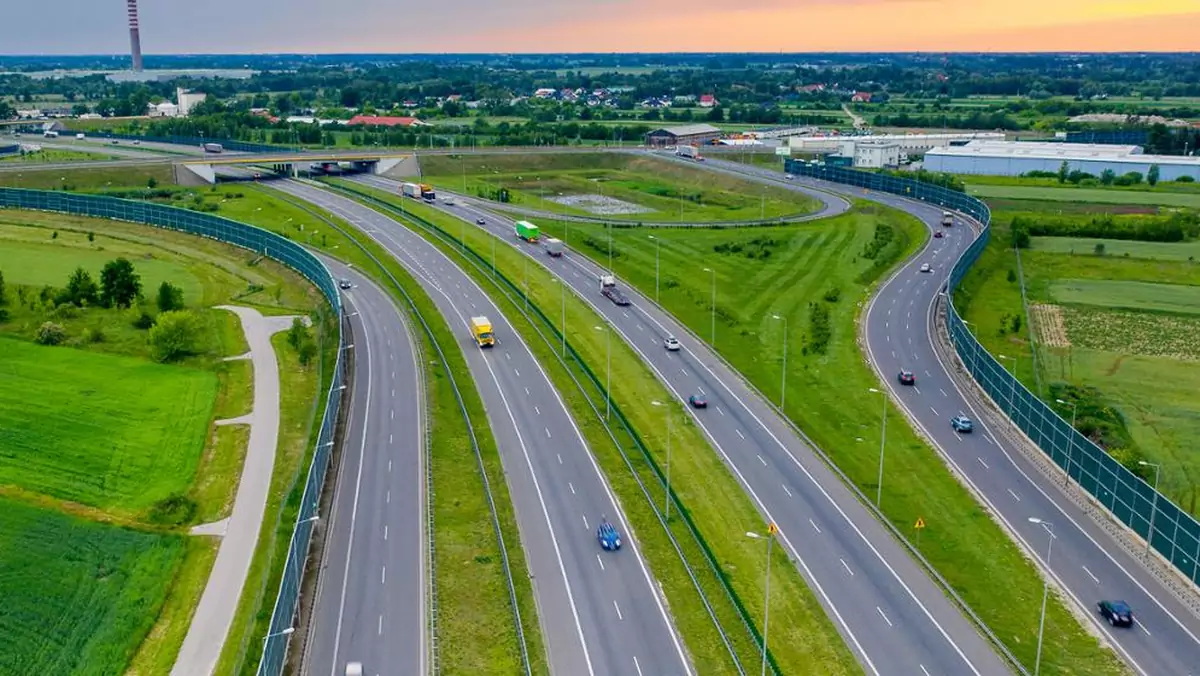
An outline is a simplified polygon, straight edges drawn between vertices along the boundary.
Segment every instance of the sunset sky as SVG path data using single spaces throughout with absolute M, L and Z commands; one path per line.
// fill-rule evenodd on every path
M 1200 0 L 455 0 L 449 3 L 382 0 L 141 0 L 142 43 L 145 53 L 407 52 L 854 51 L 1196 51 L 1200 42 Z M 42 4 L 24 2 L 5 9 L 5 23 L 23 30 L 5 31 L 0 39 L 0 54 L 124 53 L 128 47 L 123 0 L 56 0 L 53 15 L 47 15 Z

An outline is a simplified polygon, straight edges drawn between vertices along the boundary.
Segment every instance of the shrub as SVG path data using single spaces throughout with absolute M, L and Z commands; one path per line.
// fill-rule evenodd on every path
M 181 309 L 184 307 L 182 290 L 169 282 L 164 280 L 158 290 L 156 301 L 157 306 L 160 312 L 167 312 Z
M 818 303 L 810 303 L 810 320 L 809 333 L 804 344 L 804 353 L 825 354 L 832 334 L 829 311 L 826 305 Z
M 89 273 L 81 267 L 77 267 L 68 280 L 67 286 L 56 299 L 59 302 L 66 302 L 78 307 L 86 305 L 97 305 L 99 298 L 99 289 Z
M 166 526 L 176 526 L 186 524 L 194 518 L 198 508 L 194 500 L 186 496 L 177 494 L 159 501 L 151 507 L 148 520 L 153 523 Z
M 95 238 L 94 232 L 90 231 L 87 234 L 87 238 L 89 242 L 94 242 Z
M 80 341 L 85 344 L 91 344 L 104 342 L 106 336 L 100 328 L 85 328 L 80 337 Z
M 1093 251 L 1095 255 L 1099 256 L 1103 256 L 1106 252 L 1106 248 L 1104 242 L 1099 242 L 1095 244 Z
M 154 326 L 155 322 L 154 317 L 147 312 L 142 310 L 131 324 L 136 328 L 142 330 L 148 330 Z
M 164 362 L 172 361 L 193 353 L 195 349 L 196 320 L 192 313 L 185 311 L 173 311 L 160 314 L 148 335 L 152 355 L 157 361 Z
M 37 330 L 35 336 L 35 342 L 42 345 L 58 345 L 65 341 L 67 336 L 63 326 L 52 322 L 44 322 Z
M 1013 283 L 1017 281 L 1015 270 L 1009 269 L 1006 276 L 1008 282 Z
M 1192 176 L 1188 175 L 1182 175 L 1173 180 L 1174 182 L 1181 183 L 1192 183 L 1196 181 Z
M 100 299 L 105 307 L 130 307 L 132 303 L 141 293 L 141 285 L 140 276 L 136 273 L 132 264 L 128 259 L 118 258 L 106 263 L 101 273 L 100 292 Z
M 840 288 L 834 287 L 826 291 L 823 297 L 824 301 L 831 303 L 835 303 L 839 300 L 840 296 Z
M 6 291 L 4 277 L 2 271 L 0 271 L 0 307 L 7 305 Z

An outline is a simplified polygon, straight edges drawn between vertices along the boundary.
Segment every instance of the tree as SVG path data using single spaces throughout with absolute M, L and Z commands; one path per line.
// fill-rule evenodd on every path
M 152 176 L 147 181 L 147 186 L 149 189 L 153 189 L 158 185 L 157 179 Z
M 1068 162 L 1064 160 L 1061 164 L 1057 172 L 1057 177 L 1058 183 L 1062 184 L 1066 182 L 1070 171 L 1069 167 Z
M 1103 256 L 1106 252 L 1106 248 L 1104 242 L 1097 242 L 1094 247 L 1094 254 L 1098 256 Z
M 173 361 L 194 352 L 197 323 L 193 314 L 187 311 L 173 311 L 161 313 L 147 335 L 152 355 L 157 361 L 164 362 Z
M 1148 184 L 1153 187 L 1159 182 L 1160 174 L 1160 169 L 1158 165 L 1152 165 L 1149 169 L 1146 178 Z
M 2 271 L 0 271 L 0 308 L 7 304 L 7 301 L 5 293 L 5 282 L 4 277 Z
M 141 288 L 140 276 L 136 273 L 131 262 L 124 258 L 118 258 L 105 264 L 101 274 L 101 286 L 100 301 L 106 307 L 128 308 L 140 294 Z
M 725 110 L 720 106 L 715 106 L 709 110 L 706 116 L 706 120 L 712 122 L 717 122 L 724 121 L 725 117 Z
M 298 350 L 300 346 L 307 337 L 307 329 L 302 319 L 296 316 L 293 321 L 287 335 L 287 342 L 292 348 Z
M 168 312 L 182 309 L 184 306 L 182 290 L 176 286 L 167 281 L 163 281 L 158 290 L 156 301 L 157 306 L 160 312 Z
M 1102 185 L 1108 186 L 1112 185 L 1116 177 L 1115 172 L 1111 169 L 1105 169 L 1100 176 L 1100 181 Z
M 98 301 L 98 288 L 90 273 L 81 267 L 77 267 L 70 276 L 65 290 L 59 300 L 81 307 L 88 305 L 96 305 Z

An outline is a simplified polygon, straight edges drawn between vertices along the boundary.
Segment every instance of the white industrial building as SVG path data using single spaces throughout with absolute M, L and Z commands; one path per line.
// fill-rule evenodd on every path
M 961 145 L 975 140 L 1004 141 L 1005 135 L 999 132 L 948 132 L 935 134 L 876 135 L 866 136 L 816 136 L 788 137 L 788 143 L 793 152 L 820 154 L 825 153 L 844 152 L 842 144 L 848 141 L 859 143 L 896 143 L 901 154 L 908 155 L 921 155 L 934 148 L 955 145 Z
M 178 115 L 183 116 L 188 116 L 193 108 L 200 103 L 206 100 L 206 94 L 202 93 L 192 92 L 178 87 L 177 94 Z
M 873 142 L 861 142 L 851 144 L 851 153 L 842 152 L 846 156 L 853 156 L 853 167 L 876 169 L 888 167 L 897 167 L 900 163 L 902 152 L 898 143 L 892 142 L 875 141 Z
M 1148 173 L 1151 166 L 1159 166 L 1160 180 L 1169 181 L 1187 175 L 1200 182 L 1200 157 L 1144 154 L 1140 146 L 1030 142 L 1014 142 L 974 141 L 966 145 L 933 149 L 925 155 L 924 168 L 930 171 L 963 174 L 1016 176 L 1033 171 L 1057 172 L 1065 161 L 1070 171 L 1076 170 L 1099 176 L 1107 169 L 1119 175 L 1131 172 Z

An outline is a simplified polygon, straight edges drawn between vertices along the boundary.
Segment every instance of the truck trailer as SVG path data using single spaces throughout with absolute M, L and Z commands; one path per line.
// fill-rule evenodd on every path
M 562 241 L 551 237 L 545 240 L 547 254 L 553 257 L 560 257 L 563 255 L 564 247 Z
M 480 348 L 487 347 L 494 347 L 495 341 L 492 326 L 489 319 L 485 316 L 471 317 L 472 337 Z
M 527 221 L 517 221 L 514 225 L 514 229 L 515 233 L 518 238 L 535 244 L 539 240 L 540 234 L 539 227 Z
M 948 211 L 944 211 L 942 215 L 942 219 L 941 224 L 945 227 L 952 227 L 954 224 L 954 217 L 952 212 Z
M 676 155 L 682 157 L 693 159 L 700 159 L 699 150 L 695 146 L 687 145 L 678 145 L 676 151 Z
M 420 185 L 406 182 L 400 185 L 400 195 L 416 199 L 420 199 L 421 195 Z
M 223 146 L 218 143 L 204 143 L 201 147 L 205 153 L 223 153 Z

